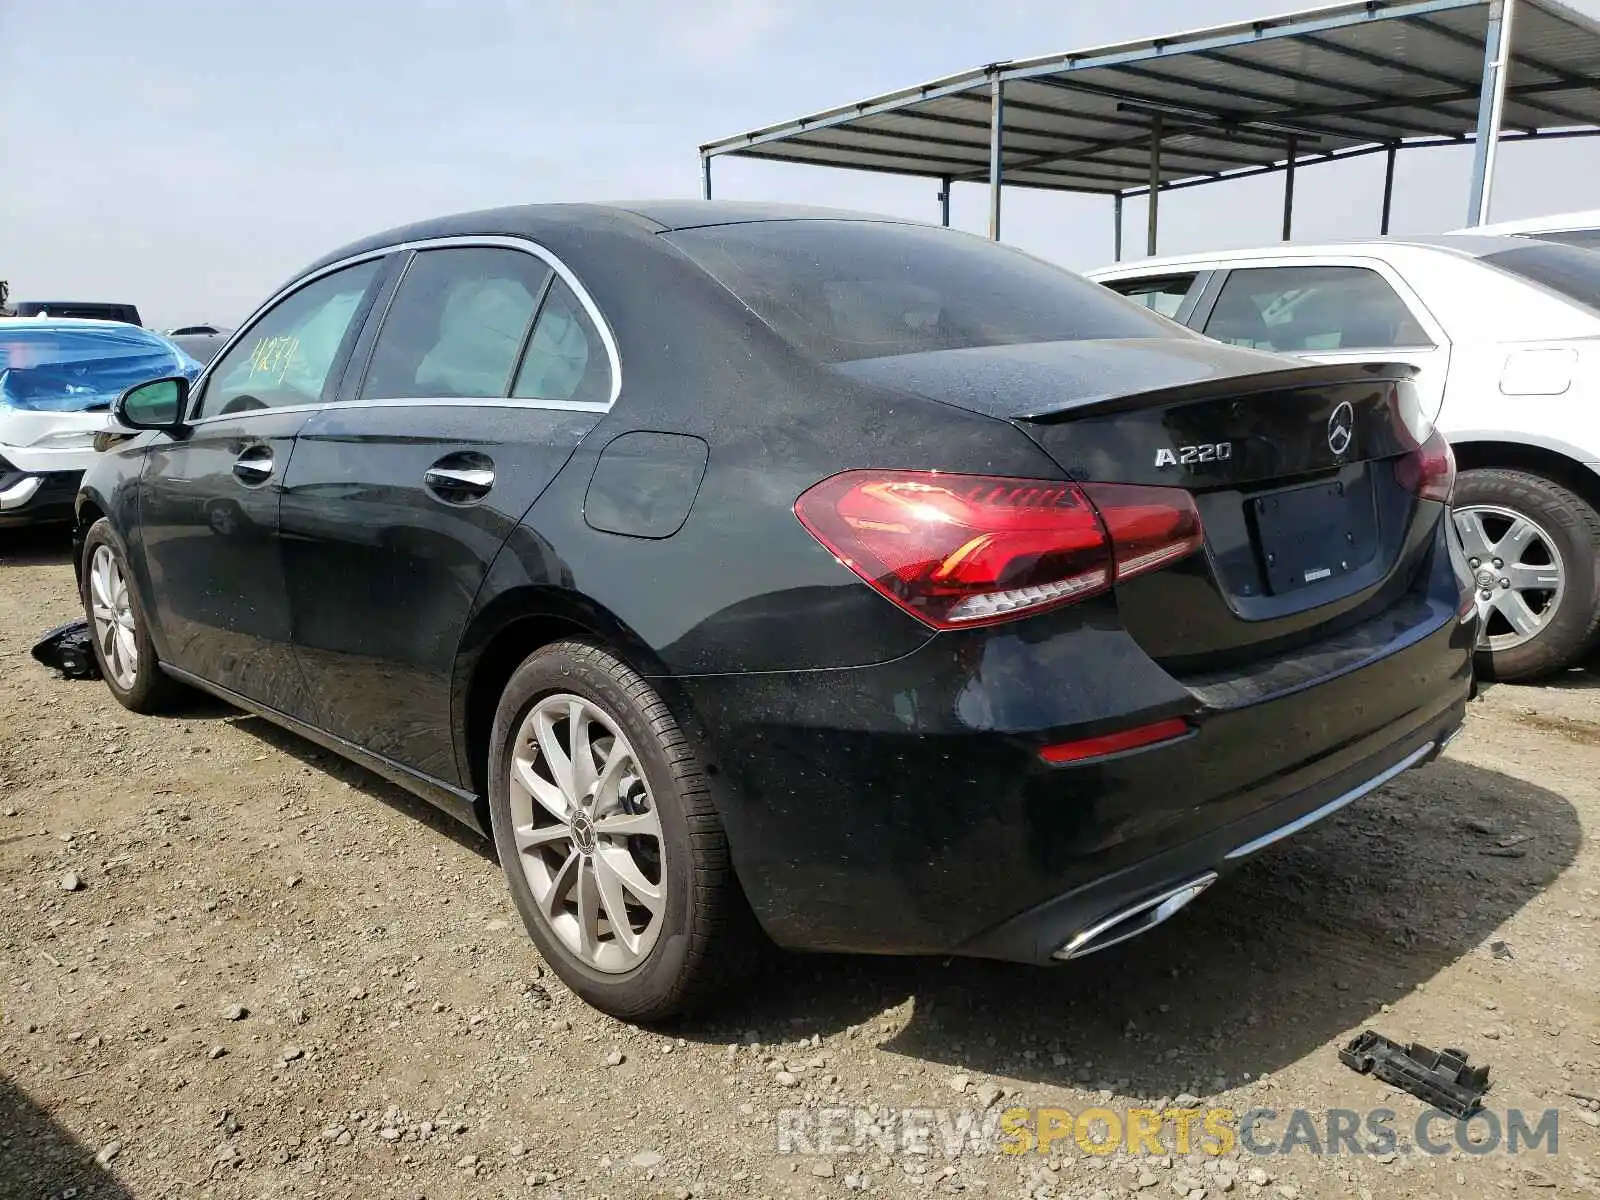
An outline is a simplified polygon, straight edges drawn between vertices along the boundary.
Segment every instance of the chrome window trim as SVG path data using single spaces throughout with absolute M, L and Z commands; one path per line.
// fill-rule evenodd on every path
M 507 398 L 503 397 L 416 397 L 389 399 L 371 399 L 285 406 L 200 418 L 188 422 L 192 428 L 223 421 L 236 422 L 282 414 L 307 413 L 382 408 L 450 407 L 497 408 L 603 414 L 610 410 L 610 403 Z
M 530 238 L 505 235 L 458 235 L 394 243 L 351 255 L 294 279 L 263 302 L 225 343 L 194 384 L 195 406 L 201 402 L 215 367 L 260 320 L 282 300 L 319 279 L 343 269 L 392 254 L 442 248 L 497 247 L 519 251 L 540 259 L 573 291 L 599 333 L 610 364 L 610 386 L 608 400 L 602 403 L 496 397 L 470 398 L 457 397 L 411 398 L 400 400 L 373 399 L 341 403 L 331 401 L 258 410 L 259 414 L 373 406 L 395 407 L 444 404 L 601 412 L 609 411 L 620 395 L 622 376 L 620 354 L 613 331 L 588 290 L 559 257 Z M 257 413 L 197 417 L 188 423 L 197 426 L 220 420 L 237 420 Z

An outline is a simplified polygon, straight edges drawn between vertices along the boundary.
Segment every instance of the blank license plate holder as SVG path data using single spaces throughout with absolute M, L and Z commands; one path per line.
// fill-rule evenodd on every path
M 1263 569 L 1271 593 L 1280 594 L 1308 587 L 1351 573 L 1371 560 L 1377 549 L 1377 527 L 1371 492 L 1364 477 L 1356 485 L 1340 480 L 1280 490 L 1252 500 Z

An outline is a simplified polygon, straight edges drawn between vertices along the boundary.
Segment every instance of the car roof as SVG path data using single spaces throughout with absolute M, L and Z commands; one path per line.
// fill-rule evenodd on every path
M 1579 230 L 1600 229 L 1600 208 L 1581 211 L 1493 223 L 1458 232 L 1500 235 L 1557 232 Z
M 525 237 L 543 242 L 557 241 L 603 231 L 630 232 L 642 237 L 684 229 L 740 223 L 803 220 L 847 220 L 902 224 L 917 224 L 902 218 L 874 213 L 796 205 L 752 202 L 667 199 L 604 203 L 530 204 L 440 216 L 370 236 L 329 253 L 305 269 L 309 272 L 359 254 L 408 242 L 450 237 L 495 236 Z
M 1483 258 L 1495 253 L 1521 248 L 1527 243 L 1515 238 L 1474 234 L 1441 234 L 1437 235 L 1359 239 L 1321 243 L 1282 243 L 1244 249 L 1221 250 L 1205 253 L 1134 260 L 1107 266 L 1088 273 L 1091 279 L 1124 274 L 1143 275 L 1169 269 L 1192 268 L 1201 269 L 1263 258 L 1316 258 L 1362 256 L 1384 258 L 1414 254 L 1450 254 L 1471 258 Z
M 28 298 L 20 298 L 11 300 L 13 304 L 34 306 L 87 307 L 106 309 L 132 309 L 138 306 L 127 302 L 112 302 L 92 300 L 65 300 L 61 299 L 43 300 Z
M 159 337 L 155 331 L 121 321 L 90 318 L 39 316 L 0 317 L 0 328 L 57 329 L 65 328 L 72 329 L 94 328 L 123 330 L 134 329 Z

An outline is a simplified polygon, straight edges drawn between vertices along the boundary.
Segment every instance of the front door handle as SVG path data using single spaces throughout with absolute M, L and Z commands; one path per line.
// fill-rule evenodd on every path
M 273 454 L 270 446 L 258 445 L 247 449 L 233 462 L 232 472 L 244 484 L 252 486 L 259 485 L 271 478 L 274 470 Z
M 482 498 L 489 493 L 495 483 L 495 474 L 492 461 L 483 455 L 470 452 L 448 455 L 424 471 L 423 482 L 428 491 L 443 502 L 455 504 L 469 503 Z

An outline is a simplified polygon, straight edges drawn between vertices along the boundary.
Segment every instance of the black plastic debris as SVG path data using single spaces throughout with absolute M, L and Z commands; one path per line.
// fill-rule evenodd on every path
M 35 660 L 58 671 L 65 679 L 96 680 L 102 676 L 93 650 L 92 637 L 87 621 L 80 619 L 58 627 L 47 634 L 34 646 L 31 653 Z
M 1468 1067 L 1466 1054 L 1457 1049 L 1432 1050 L 1418 1042 L 1403 1046 L 1371 1030 L 1361 1033 L 1339 1052 L 1340 1061 L 1355 1071 L 1372 1076 L 1400 1088 L 1451 1116 L 1464 1120 L 1479 1110 L 1482 1097 L 1489 1088 L 1489 1069 L 1488 1065 Z

